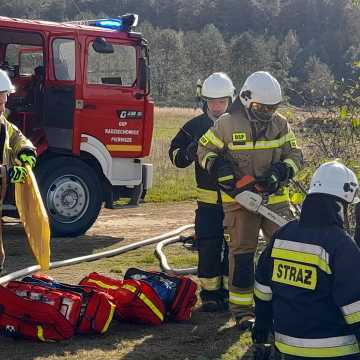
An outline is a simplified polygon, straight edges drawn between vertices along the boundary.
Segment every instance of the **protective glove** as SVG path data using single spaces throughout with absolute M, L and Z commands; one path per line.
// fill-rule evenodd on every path
M 264 191 L 270 194 L 275 193 L 279 188 L 281 183 L 287 182 L 293 175 L 293 170 L 286 163 L 282 162 L 274 163 L 270 168 L 263 176 L 256 178 L 257 183 L 264 188 Z
M 185 154 L 186 158 L 190 161 L 194 161 L 197 159 L 197 155 L 198 143 L 199 142 L 193 141 L 186 147 Z
M 29 148 L 25 148 L 21 150 L 20 151 L 17 157 L 21 162 L 22 165 L 29 164 L 31 168 L 35 168 L 34 167 L 36 163 L 36 153 L 33 149 Z
M 217 179 L 219 186 L 226 191 L 230 191 L 234 189 L 236 185 L 234 170 L 230 161 L 218 156 L 214 160 L 210 166 L 209 171 L 210 175 Z
M 294 176 L 294 172 L 292 168 L 285 162 L 279 162 L 274 164 L 273 164 L 270 169 L 276 174 L 280 181 L 281 182 L 286 182 Z
M 264 176 L 258 177 L 256 178 L 256 182 L 262 187 L 264 192 L 270 194 L 276 193 L 280 186 L 280 181 L 278 177 L 273 173 L 272 172 L 268 172 L 263 175 Z
M 14 166 L 8 169 L 8 178 L 9 178 L 11 183 L 24 183 L 28 175 L 28 173 L 25 167 L 21 166 Z

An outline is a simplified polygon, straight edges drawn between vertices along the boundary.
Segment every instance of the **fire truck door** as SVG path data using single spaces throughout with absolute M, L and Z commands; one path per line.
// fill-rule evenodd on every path
M 52 49 L 48 81 L 45 82 L 44 95 L 43 117 L 42 121 L 47 137 L 50 148 L 51 147 L 70 150 L 72 149 L 73 130 L 73 122 L 75 106 L 75 39 L 57 37 L 52 40 Z
M 87 52 L 83 98 L 83 107 L 78 116 L 82 134 L 90 135 L 103 143 L 113 157 L 139 157 L 142 151 L 144 119 L 144 91 L 139 88 L 138 49 L 130 44 L 119 43 L 114 40 L 107 40 L 110 44 L 112 51 L 105 53 L 98 52 L 94 43 L 96 38 L 89 38 L 86 47 Z

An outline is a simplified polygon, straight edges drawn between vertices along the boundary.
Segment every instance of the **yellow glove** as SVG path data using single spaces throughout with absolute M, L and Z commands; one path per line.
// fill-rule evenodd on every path
M 23 183 L 25 182 L 28 175 L 28 172 L 25 167 L 21 166 L 12 166 L 8 171 L 8 175 L 11 183 Z
M 24 148 L 26 149 L 21 150 L 18 155 L 18 159 L 20 160 L 22 165 L 29 164 L 31 168 L 35 168 L 34 167 L 36 163 L 36 155 L 35 151 L 29 148 Z

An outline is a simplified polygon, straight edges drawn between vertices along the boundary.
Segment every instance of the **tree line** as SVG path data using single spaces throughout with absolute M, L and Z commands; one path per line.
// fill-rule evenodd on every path
M 151 64 L 153 97 L 161 104 L 190 105 L 194 100 L 196 80 L 205 78 L 214 71 L 226 71 L 231 77 L 238 90 L 246 77 L 252 72 L 258 70 L 268 70 L 279 79 L 290 102 L 302 105 L 305 101 L 317 104 L 328 104 L 336 98 L 337 82 L 350 83 L 358 80 L 360 61 L 360 10 L 352 0 L 14 0 L 10 2 L 0 0 L 0 15 L 5 16 L 28 18 L 39 18 L 47 20 L 58 21 L 109 17 L 129 12 L 139 13 L 140 17 L 140 30 L 149 41 L 151 50 Z

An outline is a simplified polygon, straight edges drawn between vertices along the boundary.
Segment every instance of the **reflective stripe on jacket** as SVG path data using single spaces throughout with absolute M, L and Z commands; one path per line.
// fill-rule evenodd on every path
M 275 332 L 275 344 L 280 352 L 296 356 L 300 354 L 302 357 L 329 358 L 335 358 L 341 356 L 353 355 L 359 353 L 359 346 L 356 337 L 352 335 L 325 338 L 315 339 L 314 338 L 308 339 L 299 338 L 288 336 Z

